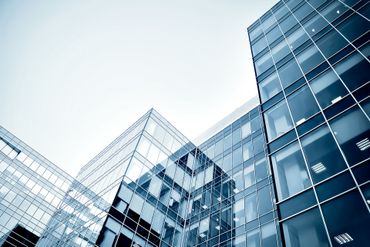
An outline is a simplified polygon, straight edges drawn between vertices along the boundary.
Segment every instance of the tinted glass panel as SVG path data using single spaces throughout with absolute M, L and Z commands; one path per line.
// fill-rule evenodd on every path
M 324 61 L 324 60 L 323 56 L 319 53 L 318 49 L 313 45 L 311 45 L 311 46 L 307 48 L 302 52 L 297 55 L 297 59 L 304 73 L 306 73 L 310 71 L 314 68 L 316 67 Z
M 339 63 L 334 66 L 334 68 L 339 75 L 350 90 L 353 90 L 361 86 L 370 80 L 370 73 L 362 73 L 365 71 L 370 71 L 370 63 L 362 56 L 356 52 L 349 56 Z
M 307 86 L 305 86 L 290 96 L 289 95 L 288 100 L 289 106 L 291 110 L 292 116 L 296 125 L 298 125 L 302 123 L 308 118 L 314 114 L 319 111 L 319 109 L 315 100 L 311 92 Z
M 283 134 L 293 127 L 292 121 L 286 104 L 284 100 L 272 108 L 267 111 L 264 115 L 266 123 L 266 127 L 268 136 L 268 139 L 271 140 Z
M 330 123 L 333 130 L 336 138 L 346 156 L 347 160 L 350 164 L 354 164 L 369 157 L 370 155 L 370 144 L 369 140 L 370 132 L 370 126 L 369 121 L 358 107 L 355 107 L 343 114 L 336 118 Z
M 258 76 L 264 72 L 268 69 L 273 65 L 273 62 L 271 56 L 269 52 L 268 52 L 265 54 L 255 62 L 256 73 L 257 75 Z
M 368 229 L 370 228 L 370 215 L 358 191 L 355 190 L 331 201 L 327 203 L 323 204 L 322 208 L 324 216 L 332 242 L 336 246 L 340 246 L 346 243 L 346 246 L 365 246 L 370 242 L 370 237 Z
M 296 193 L 310 186 L 311 186 L 303 157 L 300 149 L 297 143 L 293 143 L 283 149 L 272 155 L 272 162 L 277 186 L 278 198 L 283 199 Z
M 320 216 L 319 210 L 316 208 L 309 211 L 299 215 L 287 221 L 283 222 L 284 238 L 285 236 L 286 246 L 291 247 L 300 247 L 325 246 L 329 246 L 322 220 Z
M 341 154 L 336 144 L 332 135 L 327 127 L 323 126 L 313 132 L 310 133 L 303 138 L 302 139 L 302 144 L 303 148 L 313 181 L 318 182 L 346 168 L 347 167 Z
M 334 72 L 330 69 L 328 70 L 312 80 L 310 83 L 312 89 L 315 94 L 318 101 L 321 107 L 324 108 L 338 101 L 343 97 L 349 93 L 345 88 L 343 84 Z
M 302 77 L 302 74 L 295 60 L 296 59 L 292 59 L 281 67 L 281 68 L 278 69 L 278 71 L 282 85 L 284 86 L 282 87 L 286 87 L 288 86 L 297 80 Z
M 328 58 L 329 58 L 347 45 L 348 45 L 348 43 L 337 31 L 333 30 L 331 30 L 331 31 L 318 40 L 316 44 L 324 55 Z
M 272 74 L 261 82 L 259 84 L 260 92 L 263 103 L 264 102 L 271 98 L 275 95 L 281 91 L 281 88 L 279 80 L 276 73 L 274 73 Z

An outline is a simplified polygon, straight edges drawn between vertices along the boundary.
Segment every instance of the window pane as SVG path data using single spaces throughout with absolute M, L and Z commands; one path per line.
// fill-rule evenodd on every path
M 301 139 L 303 148 L 313 181 L 316 183 L 332 175 L 333 175 L 347 167 L 341 154 L 327 126 L 323 126 Z
M 370 71 L 370 63 L 362 56 L 357 52 L 355 52 L 349 56 L 339 63 L 334 66 L 334 68 L 339 75 L 350 90 L 353 90 L 361 86 L 366 83 L 370 80 L 370 73 L 364 73 L 364 71 Z
M 345 21 L 338 25 L 338 29 L 349 41 L 353 41 L 362 35 L 370 30 L 370 22 L 365 19 L 359 15 L 358 14 L 354 14 L 349 18 Z
M 276 73 L 273 73 L 262 81 L 259 84 L 260 91 L 262 102 L 264 102 L 271 98 L 277 94 L 281 91 L 281 88 L 279 80 Z
M 283 149 L 272 155 L 272 161 L 273 167 L 275 172 L 274 173 L 277 184 L 277 188 L 278 196 L 281 200 L 296 193 L 310 186 L 311 186 L 306 168 L 302 154 L 298 145 L 298 143 L 293 143 Z
M 267 163 L 266 158 L 264 158 L 256 162 L 255 167 L 256 178 L 257 182 L 258 182 L 267 177 L 268 176 Z
M 255 56 L 265 48 L 267 47 L 267 43 L 265 37 L 263 37 L 260 39 L 253 45 L 252 46 L 253 55 Z
M 249 195 L 245 198 L 245 202 L 246 218 L 246 222 L 249 222 L 257 218 L 257 206 L 256 193 L 253 193 Z
M 328 21 L 332 22 L 340 16 L 346 11 L 348 10 L 348 8 L 338 1 L 333 1 L 333 2 L 323 9 L 319 11 Z
M 288 97 L 288 101 L 291 111 L 294 122 L 298 125 L 302 123 L 311 116 L 315 114 L 315 113 L 319 111 L 319 109 L 315 100 L 311 92 L 308 87 L 309 86 L 305 86 L 290 96 Z
M 312 90 L 314 93 L 318 101 L 322 108 L 325 108 L 330 105 L 336 102 L 346 95 L 349 94 L 340 80 L 334 72 L 330 69 L 315 78 L 310 82 Z
M 260 75 L 268 69 L 273 66 L 273 62 L 271 56 L 269 52 L 268 52 L 265 54 L 255 62 L 256 73 L 258 77 Z
M 271 195 L 270 188 L 269 186 L 266 186 L 264 187 L 258 191 L 258 211 L 259 215 L 262 215 L 266 213 L 271 211 L 272 209 Z
M 267 131 L 268 139 L 271 140 L 283 134 L 289 130 L 293 127 L 292 121 L 286 104 L 284 100 L 272 108 L 267 111 L 264 115 L 265 118 Z
M 241 225 L 245 224 L 245 218 L 244 205 L 244 201 L 243 199 L 238 201 L 234 204 L 234 217 L 233 219 L 235 223 L 236 228 L 237 227 Z
M 282 40 L 281 42 L 274 47 L 272 48 L 271 52 L 273 57 L 275 61 L 275 63 L 279 62 L 279 61 L 290 53 L 290 49 L 289 49 L 288 45 L 285 40 Z
M 243 145 L 243 161 L 245 161 L 251 158 L 253 154 L 253 147 L 251 141 L 248 142 Z
M 277 26 L 275 27 L 270 31 L 266 34 L 266 37 L 269 43 L 270 44 L 271 44 L 281 36 L 282 36 L 282 34 L 279 28 Z
M 304 29 L 300 28 L 293 33 L 287 37 L 287 39 L 291 49 L 294 50 L 307 41 L 309 38 L 305 32 Z
M 297 59 L 304 73 L 307 73 L 320 64 L 324 61 L 324 58 L 320 53 L 317 48 L 313 45 L 311 45 L 311 46 L 307 48 L 302 52 L 297 55 Z
M 309 35 L 312 36 L 319 32 L 325 27 L 328 25 L 328 22 L 320 16 L 317 14 L 306 23 L 305 22 L 304 27 Z
M 294 14 L 299 21 L 301 21 L 306 17 L 312 12 L 313 12 L 313 10 L 311 6 L 307 4 L 304 4 L 300 7 L 295 11 L 294 10 Z
M 250 122 L 245 123 L 241 128 L 242 132 L 242 137 L 243 139 L 251 134 L 251 126 Z
M 338 246 L 344 243 L 349 246 L 367 246 L 370 240 L 369 232 L 370 224 L 370 215 L 357 189 L 340 197 L 323 204 L 322 208 L 327 227 L 334 246 Z M 344 234 L 347 238 L 343 239 Z
M 298 246 L 300 247 L 304 247 L 321 246 L 319 247 L 329 246 L 322 220 L 320 216 L 319 210 L 316 208 L 306 212 L 284 222 L 283 223 L 283 227 L 284 235 L 287 247 L 294 247 Z
M 296 59 L 292 59 L 281 67 L 281 68 L 278 69 L 278 71 L 280 78 L 282 84 L 284 88 L 290 85 L 297 80 L 302 77 L 302 74 L 295 60 Z
M 275 247 L 277 246 L 276 237 L 276 231 L 275 222 L 271 222 L 267 224 L 262 226 L 261 229 L 261 233 L 262 239 L 261 237 L 263 247 Z
M 298 23 L 295 18 L 291 15 L 289 16 L 282 21 L 280 22 L 280 26 L 283 32 L 285 33 Z
M 255 165 L 251 164 L 245 168 L 244 167 L 244 172 L 245 188 L 246 188 L 250 186 L 255 183 L 254 166 Z
M 358 107 L 355 107 L 336 118 L 332 121 L 330 123 L 336 138 L 346 156 L 347 160 L 351 165 L 359 162 L 363 160 L 368 158 L 370 154 L 370 144 L 369 140 L 370 132 L 370 125 L 368 120 L 363 113 Z
M 347 45 L 349 43 L 337 32 L 338 31 L 332 30 L 331 31 L 318 40 L 316 44 L 324 55 L 328 58 L 329 58 Z

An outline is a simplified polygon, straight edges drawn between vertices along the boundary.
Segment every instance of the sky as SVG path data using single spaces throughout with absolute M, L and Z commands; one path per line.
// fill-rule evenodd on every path
M 81 167 L 90 160 L 149 109 L 153 107 L 192 141 L 198 136 L 256 94 L 256 84 L 246 28 L 278 1 L 274 0 L 122 0 L 78 0 L 58 0 L 32 1 L 5 0 L 0 2 L 0 124 L 41 154 L 70 174 L 75 176 Z

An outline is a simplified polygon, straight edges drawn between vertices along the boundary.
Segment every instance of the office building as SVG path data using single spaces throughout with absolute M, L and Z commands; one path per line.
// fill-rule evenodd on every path
M 69 187 L 73 179 L 72 177 L 53 164 L 2 127 L 0 127 L 0 234 L 0 246 L 35 246 L 41 235 L 44 231 L 51 217 L 52 217 Z
M 370 106 L 369 96 L 370 88 L 369 38 L 370 34 L 370 6 L 368 1 L 326 1 L 322 0 L 296 1 L 279 1 L 279 3 L 248 28 L 251 45 L 267 138 L 268 153 L 271 161 L 276 193 L 280 227 L 284 244 L 288 246 L 366 246 L 369 241 L 370 217 L 369 213 L 370 195 L 369 179 L 370 175 L 369 159 L 370 155 L 370 126 L 369 122 Z
M 28 246 L 150 246 L 225 246 L 229 247 L 326 246 L 367 246 L 370 241 L 370 163 L 370 61 L 370 2 L 361 0 L 285 0 L 279 2 L 248 28 L 258 89 L 259 98 L 248 102 L 213 127 L 194 144 L 183 135 L 155 110 L 151 109 L 81 169 L 76 179 L 69 178 L 54 166 L 6 131 L 2 129 L 1 166 L 7 187 L 1 187 L 2 198 L 0 212 L 8 218 L 0 218 L 1 241 L 32 241 Z M 38 180 L 37 192 L 31 196 L 39 203 L 33 207 L 45 211 L 45 203 L 40 199 L 58 193 L 56 204 L 51 204 L 45 221 L 41 219 L 37 210 L 30 212 L 13 199 L 24 200 L 30 193 L 23 194 L 16 184 L 24 177 Z M 63 177 L 64 189 L 49 183 L 43 179 L 44 170 L 30 167 L 34 160 L 57 177 Z M 21 214 L 33 220 L 24 221 Z

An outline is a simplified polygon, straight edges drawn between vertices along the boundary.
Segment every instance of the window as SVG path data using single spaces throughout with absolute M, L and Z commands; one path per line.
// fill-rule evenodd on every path
M 275 247 L 277 246 L 276 235 L 276 231 L 275 222 L 271 222 L 267 224 L 262 226 L 261 229 L 261 238 L 262 242 L 261 246 L 266 247 Z
M 245 169 L 244 167 L 244 172 L 245 188 L 246 188 L 254 184 L 255 182 L 254 166 L 255 165 L 252 164 L 248 165 Z
M 323 246 L 321 247 L 329 246 L 322 220 L 318 208 L 313 209 L 308 211 L 283 222 L 283 228 L 285 241 L 287 247 L 294 247 L 298 246 L 302 247 Z
M 233 133 L 232 137 L 233 139 L 233 145 L 237 143 L 241 140 L 241 128 L 238 128 L 234 130 Z
M 231 134 L 230 134 L 226 136 L 224 140 L 224 150 L 226 150 L 232 146 L 232 138 Z
M 275 106 L 264 113 L 264 115 L 266 123 L 266 127 L 268 139 L 270 141 L 278 136 L 282 135 L 293 127 L 292 121 L 286 104 L 285 101 L 282 101 Z
M 271 211 L 272 209 L 271 195 L 270 188 L 269 186 L 266 186 L 264 187 L 258 191 L 258 211 L 259 215 L 262 215 Z
M 334 68 L 344 82 L 351 91 L 367 83 L 370 79 L 370 73 L 362 73 L 365 71 L 370 71 L 370 63 L 366 61 L 364 57 L 359 54 L 358 52 L 354 52 L 354 53 L 347 57 L 343 60 L 334 66 Z
M 327 126 L 323 126 L 313 132 L 302 138 L 302 144 L 303 148 L 313 181 L 316 183 L 346 168 L 346 165 L 342 156 Z
M 264 140 L 262 135 L 260 135 L 253 139 L 253 141 L 254 155 L 256 155 L 263 151 L 264 149 Z
M 246 213 L 245 211 L 246 222 L 249 222 L 257 218 L 257 206 L 256 193 L 253 193 L 245 197 L 245 207 Z
M 315 100 L 311 92 L 308 87 L 309 86 L 305 86 L 290 96 L 288 98 L 289 107 L 290 107 L 293 119 L 296 125 L 298 125 L 302 123 L 317 112 L 319 111 L 319 109 Z
M 364 34 L 370 30 L 370 22 L 361 16 L 357 14 L 354 14 L 345 21 L 338 25 L 337 29 L 351 42 L 355 40 L 359 37 Z
M 348 92 L 340 80 L 334 72 L 330 69 L 328 70 L 312 80 L 310 83 L 312 89 L 321 107 L 325 108 L 330 105 L 335 103 L 343 97 L 348 94 Z
M 267 47 L 267 43 L 266 42 L 265 37 L 263 37 L 260 39 L 254 44 L 252 46 L 253 55 L 255 56 L 259 53 L 264 49 Z
M 241 225 L 245 224 L 245 219 L 244 204 L 244 200 L 242 199 L 236 202 L 235 201 L 234 208 L 234 216 L 233 221 L 235 222 L 235 226 L 237 227 Z
M 295 18 L 291 15 L 287 16 L 283 21 L 280 22 L 280 26 L 283 32 L 285 33 L 291 29 L 293 27 L 298 24 L 298 23 Z
M 348 162 L 352 165 L 357 163 L 369 157 L 370 145 L 370 126 L 369 121 L 358 107 L 354 107 L 330 122 L 332 129 L 337 140 L 346 156 Z
M 304 24 L 304 28 L 305 28 L 307 33 L 312 37 L 313 36 L 317 33 L 319 32 L 328 25 L 328 22 L 323 18 L 319 15 L 317 14 L 306 23 Z
M 241 128 L 242 133 L 242 137 L 243 139 L 251 134 L 251 126 L 250 122 L 246 122 Z
M 322 205 L 323 213 L 332 243 L 338 246 L 349 242 L 348 246 L 364 246 L 368 245 L 369 237 L 370 215 L 357 189 L 353 191 L 332 200 Z M 342 237 L 346 235 L 346 239 Z M 353 241 L 353 245 L 349 243 Z
M 268 176 L 267 163 L 266 158 L 264 158 L 262 159 L 257 161 L 255 165 L 255 171 L 257 183 L 258 182 L 262 180 Z
M 278 70 L 281 82 L 284 88 L 290 85 L 297 80 L 302 77 L 302 74 L 297 64 L 295 59 L 292 59 L 289 61 L 280 68 Z
M 297 55 L 297 59 L 304 73 L 307 73 L 320 64 L 324 61 L 324 57 L 320 54 L 319 50 L 313 45 L 311 45 L 303 51 Z
M 317 41 L 317 45 L 321 51 L 325 56 L 325 57 L 329 58 L 336 53 L 346 46 L 348 43 L 338 32 L 332 29 L 331 31 L 327 33 L 321 38 Z
M 273 62 L 271 56 L 269 52 L 266 52 L 262 57 L 258 59 L 255 63 L 256 73 L 258 77 L 260 75 L 268 69 L 273 66 Z
M 244 144 L 243 145 L 243 161 L 245 161 L 251 158 L 253 154 L 253 149 L 252 142 L 250 141 Z
M 275 26 L 273 29 L 266 34 L 266 37 L 270 45 L 281 36 L 282 36 L 282 34 L 279 28 L 277 27 L 279 26 Z
M 234 192 L 237 193 L 241 191 L 243 191 L 245 185 L 244 184 L 243 175 L 243 171 L 240 171 L 236 173 L 233 177 L 235 185 L 235 187 Z
M 309 40 L 309 38 L 305 32 L 302 28 L 299 28 L 290 35 L 287 38 L 288 44 L 289 44 L 291 49 L 294 50 L 304 43 L 308 40 Z
M 279 61 L 290 53 L 290 50 L 285 40 L 282 40 L 281 42 L 272 48 L 271 52 L 273 57 L 275 61 L 275 63 L 278 63 Z
M 242 154 L 242 148 L 241 147 L 237 148 L 237 149 L 233 151 L 233 167 L 235 167 L 241 163 L 242 163 L 243 159 Z
M 262 32 L 261 28 L 258 27 L 256 28 L 249 33 L 250 37 L 250 39 L 251 41 L 255 40 L 258 36 L 262 34 Z
M 306 4 L 304 4 L 295 11 L 294 10 L 294 14 L 299 21 L 301 21 L 306 17 L 312 12 L 313 12 L 313 10 L 311 6 L 305 3 Z
M 290 196 L 302 190 L 311 186 L 306 168 L 303 157 L 297 142 L 289 145 L 283 149 L 272 155 L 272 161 L 277 187 L 278 196 L 280 200 Z
M 264 102 L 271 98 L 277 94 L 281 91 L 281 88 L 279 80 L 276 73 L 274 73 L 272 74 L 259 83 L 259 87 L 261 96 L 262 102 Z
M 340 16 L 346 11 L 349 9 L 339 1 L 333 1 L 335 2 L 331 2 L 330 5 L 327 6 L 323 9 L 319 11 L 329 22 L 332 22 Z

